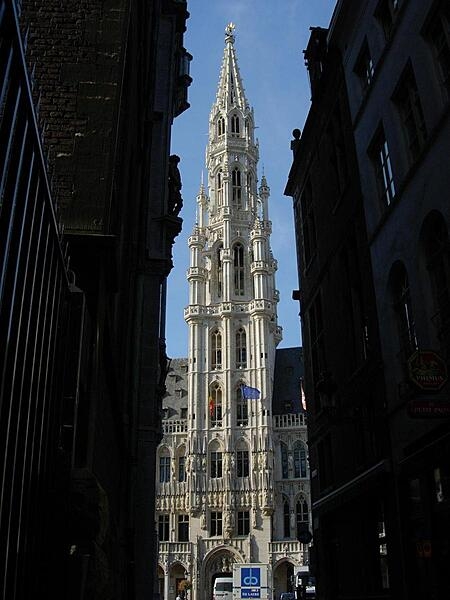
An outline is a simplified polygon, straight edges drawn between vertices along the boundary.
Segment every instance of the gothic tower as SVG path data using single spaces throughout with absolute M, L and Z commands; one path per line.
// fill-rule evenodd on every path
M 208 177 L 208 195 L 202 184 L 197 199 L 197 222 L 190 238 L 189 303 L 184 315 L 189 328 L 188 423 L 188 484 L 190 513 L 202 517 L 198 535 L 219 536 L 233 543 L 233 537 L 251 534 L 252 546 L 238 546 L 244 562 L 267 562 L 267 541 L 270 537 L 271 517 L 273 510 L 273 447 L 271 417 L 271 404 L 276 346 L 282 337 L 277 322 L 277 293 L 273 276 L 277 267 L 270 248 L 271 225 L 268 213 L 269 188 L 264 176 L 258 190 L 257 182 L 258 144 L 254 137 L 254 117 L 244 92 L 234 47 L 234 24 L 226 27 L 225 48 L 217 95 L 210 114 L 208 144 L 206 154 Z M 240 556 L 230 553 L 225 562 L 227 567 Z
M 307 497 L 309 489 L 306 461 L 306 421 L 302 412 L 286 408 L 299 389 L 289 385 L 289 380 L 300 382 L 300 349 L 275 350 L 282 337 L 277 321 L 278 292 L 275 288 L 276 263 L 270 247 L 269 188 L 264 174 L 258 187 L 257 167 L 259 155 L 258 144 L 254 137 L 254 116 L 245 94 L 237 62 L 234 44 L 234 24 L 226 28 L 225 47 L 216 98 L 210 113 L 208 146 L 206 150 L 207 186 L 201 185 L 197 200 L 196 223 L 189 239 L 190 263 L 188 273 L 189 303 L 184 313 L 189 330 L 188 359 L 173 359 L 168 376 L 163 423 L 164 436 L 158 452 L 159 468 L 157 511 L 160 558 L 160 591 L 165 600 L 173 600 L 185 577 L 191 584 L 189 600 L 210 600 L 215 577 L 231 575 L 233 563 L 263 563 L 268 565 L 274 597 L 288 590 L 295 568 L 302 564 L 306 554 L 297 538 L 298 528 L 308 522 Z M 279 366 L 282 353 L 295 365 L 288 369 L 286 362 L 275 376 L 275 357 Z M 274 404 L 274 388 L 279 401 Z

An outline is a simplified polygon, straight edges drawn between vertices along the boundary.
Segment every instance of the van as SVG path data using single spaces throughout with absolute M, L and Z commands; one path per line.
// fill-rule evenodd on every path
M 217 577 L 214 582 L 213 587 L 213 600 L 232 600 L 233 590 L 233 579 L 231 575 L 227 577 Z

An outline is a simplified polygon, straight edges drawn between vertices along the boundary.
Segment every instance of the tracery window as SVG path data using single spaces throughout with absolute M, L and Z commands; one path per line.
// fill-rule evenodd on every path
M 189 542 L 189 515 L 185 514 L 180 514 L 182 515 L 178 515 L 178 542 Z
M 159 482 L 161 483 L 170 482 L 170 454 L 168 448 L 162 448 L 159 459 Z
M 249 453 L 248 449 L 242 441 L 241 443 L 236 451 L 236 469 L 237 477 L 249 477 Z
M 243 296 L 245 292 L 244 277 L 244 249 L 242 244 L 236 244 L 234 248 L 234 289 L 235 295 L 239 296 Z
M 309 522 L 309 518 L 308 505 L 306 501 L 303 497 L 299 497 L 296 503 L 296 522 L 297 538 L 301 532 L 308 528 Z
M 224 192 L 223 187 L 223 171 L 219 170 L 216 176 L 217 199 L 217 204 L 220 208 L 223 204 L 223 196 Z
M 220 332 L 217 328 L 211 334 L 211 369 L 217 370 L 222 368 L 222 337 Z
M 246 338 L 246 334 L 245 329 L 241 327 L 236 333 L 236 368 L 245 368 L 247 365 L 247 359 Z
M 240 133 L 240 120 L 238 115 L 237 114 L 233 114 L 231 118 L 231 134 L 237 137 Z
M 246 185 L 247 203 L 251 202 L 253 194 L 252 192 L 253 180 L 252 173 L 248 172 L 246 178 Z
M 281 442 L 280 445 L 281 458 L 282 476 L 283 479 L 287 479 L 289 475 L 288 472 L 288 450 L 286 444 L 285 444 Z
M 222 478 L 222 452 L 218 451 L 211 451 L 210 456 L 210 478 Z
M 239 168 L 235 167 L 232 171 L 232 204 L 237 208 L 241 208 L 242 204 L 242 183 L 241 172 Z
M 222 254 L 223 250 L 222 246 L 220 246 L 217 251 L 216 257 L 217 261 L 217 293 L 219 298 L 222 297 L 223 279 L 223 271 Z
M 284 497 L 283 506 L 283 532 L 284 538 L 290 538 L 290 509 L 289 502 L 288 498 Z
M 238 426 L 248 426 L 248 401 L 245 397 L 244 399 L 240 385 L 236 393 L 236 422 Z
M 225 132 L 225 121 L 223 117 L 220 117 L 217 122 L 217 132 L 219 137 L 221 137 Z
M 299 442 L 295 445 L 294 450 L 294 478 L 306 477 L 307 472 L 306 465 L 306 452 L 305 448 L 303 444 Z
M 211 420 L 211 425 L 214 427 L 220 427 L 222 424 L 222 416 L 223 412 L 222 405 L 222 391 L 220 386 L 216 385 L 210 390 L 209 404 L 209 408 Z

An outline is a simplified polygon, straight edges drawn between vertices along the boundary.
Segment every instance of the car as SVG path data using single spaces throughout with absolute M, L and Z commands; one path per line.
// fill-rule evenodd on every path
M 280 595 L 280 600 L 296 600 L 294 592 L 282 592 Z

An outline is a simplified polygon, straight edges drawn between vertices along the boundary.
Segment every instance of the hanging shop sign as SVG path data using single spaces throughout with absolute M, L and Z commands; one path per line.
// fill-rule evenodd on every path
M 410 401 L 407 408 L 409 416 L 416 418 L 450 418 L 450 400 L 439 400 L 427 398 L 424 399 L 415 399 Z
M 444 386 L 448 379 L 447 367 L 444 361 L 436 352 L 429 350 L 418 350 L 411 355 L 408 361 L 408 371 L 410 379 L 416 386 L 423 390 L 430 391 L 438 391 Z

